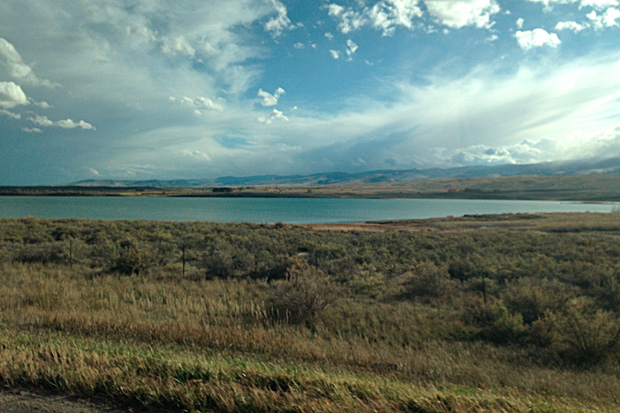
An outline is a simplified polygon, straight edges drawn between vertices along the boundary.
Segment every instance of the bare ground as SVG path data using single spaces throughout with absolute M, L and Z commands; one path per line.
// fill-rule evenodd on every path
M 116 408 L 102 404 L 97 404 L 83 400 L 67 396 L 20 390 L 14 390 L 0 389 L 0 411 L 3 413 L 29 413 L 33 412 L 40 413 L 118 413 L 131 410 L 120 410 Z

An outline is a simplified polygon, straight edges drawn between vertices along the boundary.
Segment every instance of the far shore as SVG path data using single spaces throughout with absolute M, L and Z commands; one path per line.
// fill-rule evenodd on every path
M 91 196 L 104 197 L 224 197 L 315 198 L 418 199 L 484 199 L 507 200 L 542 200 L 596 202 L 620 202 L 620 175 L 582 175 L 547 177 L 530 175 L 526 176 L 433 179 L 421 181 L 403 182 L 354 183 L 323 185 L 277 185 L 214 187 L 94 187 L 73 185 L 65 186 L 0 186 L 0 196 L 60 196 L 83 197 Z

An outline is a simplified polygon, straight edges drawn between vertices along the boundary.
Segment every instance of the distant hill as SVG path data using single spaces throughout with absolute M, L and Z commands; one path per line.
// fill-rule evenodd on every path
M 211 179 L 144 180 L 85 180 L 70 184 L 73 186 L 88 187 L 113 187 L 120 188 L 143 187 L 157 188 L 178 187 L 213 187 L 279 185 L 309 186 L 361 184 L 392 182 L 407 182 L 422 181 L 431 179 L 448 178 L 499 177 L 527 175 L 554 176 L 605 174 L 620 174 L 620 158 L 610 158 L 608 159 L 590 159 L 574 161 L 555 162 L 521 165 L 510 164 L 493 166 L 472 166 L 442 169 L 442 168 L 398 170 L 380 170 L 357 173 L 333 172 L 308 175 L 264 175 L 244 177 L 234 177 L 230 176 Z

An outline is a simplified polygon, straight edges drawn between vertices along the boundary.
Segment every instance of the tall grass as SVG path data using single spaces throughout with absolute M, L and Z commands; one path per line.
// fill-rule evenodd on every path
M 126 406 L 196 411 L 614 411 L 620 402 L 619 357 L 615 346 L 603 347 L 606 356 L 586 364 L 574 362 L 570 338 L 575 319 L 596 343 L 614 337 L 617 317 L 610 295 L 600 296 L 598 283 L 617 276 L 616 269 L 605 263 L 615 252 L 610 231 L 579 231 L 572 243 L 602 251 L 600 266 L 592 267 L 585 258 L 573 267 L 593 273 L 570 272 L 556 256 L 555 244 L 544 236 L 532 236 L 529 248 L 539 248 L 526 268 L 539 268 L 547 279 L 523 275 L 525 266 L 509 269 L 510 251 L 523 249 L 522 239 L 511 235 L 524 231 L 518 219 L 506 220 L 508 232 L 488 234 L 480 230 L 463 229 L 473 221 L 465 219 L 452 223 L 428 222 L 428 232 L 419 232 L 420 222 L 412 226 L 413 233 L 386 232 L 372 235 L 326 233 L 319 236 L 325 240 L 317 261 L 298 254 L 298 248 L 291 248 L 286 278 L 271 280 L 250 276 L 211 277 L 194 261 L 188 276 L 182 278 L 177 261 L 132 275 L 112 271 L 91 255 L 70 267 L 68 262 L 21 262 L 15 251 L 36 241 L 35 237 L 26 240 L 14 225 L 45 226 L 50 222 L 9 222 L 0 253 L 5 258 L 0 264 L 0 384 L 10 387 L 34 387 L 86 397 L 103 398 Z M 436 263 L 429 260 L 358 263 L 365 254 L 362 245 L 351 269 L 335 272 L 344 258 L 329 242 L 372 243 L 374 254 L 390 261 L 412 242 L 442 256 L 455 238 L 464 255 L 460 266 Z M 277 306 L 306 302 L 313 297 L 324 300 L 310 316 L 293 320 L 273 312 Z M 482 268 L 488 273 L 489 303 L 483 304 L 476 281 Z M 542 231 L 560 224 L 542 220 L 540 225 L 528 219 L 526 231 Z M 274 251 L 285 240 L 286 228 L 274 230 L 274 241 L 265 242 Z M 253 236 L 252 231 L 266 231 L 260 226 L 245 229 L 246 235 L 223 233 L 220 237 Z M 504 252 L 501 258 L 481 249 L 481 245 L 493 245 Z M 467 261 L 474 253 L 495 265 Z M 152 223 L 132 223 L 132 231 L 142 231 Z M 56 230 L 71 229 L 61 222 L 50 225 Z M 597 226 L 618 225 L 602 219 Z M 593 330 L 602 332 L 598 342 Z

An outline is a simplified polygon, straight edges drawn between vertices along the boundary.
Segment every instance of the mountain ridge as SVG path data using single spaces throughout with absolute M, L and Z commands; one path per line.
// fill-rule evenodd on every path
M 144 187 L 156 188 L 177 187 L 224 187 L 247 186 L 285 186 L 290 185 L 305 186 L 345 185 L 350 184 L 392 182 L 410 182 L 446 178 L 502 177 L 526 175 L 555 176 L 605 174 L 613 174 L 620 173 L 620 157 L 601 159 L 583 159 L 572 161 L 559 161 L 530 164 L 515 164 L 468 166 L 449 168 L 438 168 L 398 170 L 388 169 L 354 173 L 340 172 L 330 172 L 305 175 L 284 175 L 268 174 L 242 177 L 232 176 L 225 176 L 212 179 L 180 179 L 162 180 L 158 179 L 138 180 L 89 179 L 68 184 L 72 186 L 89 187 L 114 187 L 121 188 Z

